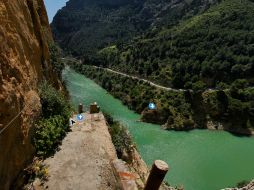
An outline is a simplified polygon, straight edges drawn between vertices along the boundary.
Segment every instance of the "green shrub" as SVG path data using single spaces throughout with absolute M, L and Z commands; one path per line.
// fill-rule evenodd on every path
M 47 82 L 43 82 L 40 86 L 39 94 L 40 94 L 42 109 L 42 117 L 44 118 L 48 118 L 52 116 L 59 115 L 60 115 L 66 118 L 69 117 L 70 113 L 70 107 L 68 102 L 63 94 L 59 91 L 58 91 L 49 84 Z
M 131 145 L 133 144 L 131 138 L 130 134 L 128 133 L 127 129 L 118 122 L 114 122 L 111 126 L 110 124 L 110 132 L 112 139 L 112 141 L 114 145 L 117 152 L 118 157 L 121 158 L 124 151 L 126 150 L 128 153 L 131 149 Z
M 48 156 L 54 152 L 61 141 L 65 135 L 68 128 L 68 123 L 71 111 L 71 108 L 68 101 L 62 93 L 62 92 L 58 91 L 46 82 L 44 82 L 40 87 L 39 94 L 40 94 L 42 109 L 41 119 L 35 124 L 36 129 L 35 134 L 33 141 L 36 151 L 38 155 L 43 157 Z
M 28 178 L 27 179 L 27 183 L 29 183 L 24 186 L 23 190 L 30 190 L 30 186 L 33 181 L 37 178 L 40 179 L 41 182 L 44 182 L 48 180 L 49 175 L 48 168 L 43 161 L 44 160 L 38 159 L 36 156 L 33 161 L 25 170 L 25 174 Z
M 105 113 L 103 113 L 106 120 L 109 125 L 111 125 L 115 122 L 114 121 L 113 117 L 109 114 L 104 112 Z
M 207 88 L 205 83 L 202 81 L 198 81 L 194 83 L 192 87 L 195 92 L 202 91 L 203 91 Z
M 50 45 L 49 43 L 50 57 L 50 61 L 53 68 L 53 69 L 58 76 L 59 79 L 61 79 L 62 71 L 64 68 L 64 64 L 62 60 L 61 59 L 61 50 L 55 43 L 51 43 Z
M 37 151 L 37 154 L 41 156 L 47 156 L 54 152 L 62 139 L 65 135 L 65 133 L 68 127 L 68 125 L 66 122 L 66 118 L 63 117 L 58 115 L 59 116 L 54 116 L 47 119 L 41 119 L 36 125 L 36 131 L 34 139 L 34 144 Z
M 244 180 L 242 181 L 238 183 L 237 184 L 238 189 L 239 188 L 243 188 L 245 186 L 250 182 L 248 181 Z

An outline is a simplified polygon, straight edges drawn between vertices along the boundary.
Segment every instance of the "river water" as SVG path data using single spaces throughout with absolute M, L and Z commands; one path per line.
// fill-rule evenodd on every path
M 254 178 L 254 138 L 250 137 L 238 137 L 234 136 L 229 133 L 220 131 L 196 130 L 188 132 L 178 132 L 161 130 L 159 125 L 137 122 L 140 116 L 129 109 L 99 86 L 91 80 L 77 73 L 70 69 L 65 69 L 63 73 L 63 77 L 66 82 L 71 98 L 72 103 L 76 107 L 81 102 L 88 107 L 91 102 L 96 102 L 101 106 L 102 110 L 112 115 L 114 119 L 118 120 L 124 124 L 129 130 L 145 162 L 151 167 L 153 160 L 160 159 L 165 161 L 170 165 L 170 170 L 166 177 L 166 181 L 171 185 L 183 185 L 186 190 L 216 190 L 235 185 L 242 180 L 250 180 Z

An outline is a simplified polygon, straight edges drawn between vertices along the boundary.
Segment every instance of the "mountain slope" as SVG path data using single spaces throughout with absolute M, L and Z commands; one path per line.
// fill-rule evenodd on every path
M 237 79 L 247 79 L 251 86 L 253 85 L 254 57 L 254 2 L 247 0 L 238 1 L 236 0 L 226 0 L 214 6 L 204 13 L 193 17 L 171 28 L 159 30 L 145 34 L 147 35 L 135 40 L 131 45 L 117 46 L 113 46 L 100 51 L 101 58 L 106 66 L 128 73 L 139 75 L 167 86 L 178 88 L 194 88 L 197 86 L 213 88 L 217 86 L 225 86 L 224 82 L 229 85 Z
M 92 54 L 98 50 L 116 42 L 120 43 L 125 42 L 140 34 L 141 34 L 149 29 L 168 25 L 172 25 L 176 23 L 184 17 L 189 17 L 207 9 L 213 3 L 217 2 L 217 0 L 174 0 L 170 1 L 166 0 L 117 0 L 119 1 L 107 0 L 102 1 L 100 0 L 70 0 L 64 8 L 60 10 L 54 18 L 51 26 L 53 31 L 54 37 L 59 43 L 62 48 L 76 56 L 87 56 Z
M 253 134 L 254 123 L 253 119 L 254 109 L 253 67 L 254 27 L 254 2 L 247 0 L 225 0 L 206 11 L 182 22 L 173 27 L 159 29 L 149 32 L 127 44 L 110 46 L 99 51 L 97 64 L 125 73 L 142 78 L 146 78 L 158 84 L 175 88 L 186 88 L 186 92 L 180 91 L 165 92 L 146 84 L 140 83 L 117 74 L 85 65 L 89 63 L 86 59 L 83 64 L 77 64 L 74 68 L 94 80 L 117 98 L 121 99 L 128 106 L 139 113 L 143 113 L 143 120 L 164 125 L 168 129 L 183 130 L 195 128 L 202 128 L 223 129 L 238 133 Z M 147 102 L 155 102 L 158 106 L 158 110 L 152 113 L 147 110 Z

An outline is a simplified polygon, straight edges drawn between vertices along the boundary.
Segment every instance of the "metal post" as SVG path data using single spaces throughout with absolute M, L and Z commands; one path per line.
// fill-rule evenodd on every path
M 156 160 L 154 163 L 150 172 L 150 174 L 147 180 L 146 186 L 145 186 L 144 190 L 158 190 L 162 183 L 164 178 L 166 175 L 169 169 L 168 164 L 163 161 L 159 160 Z
M 78 112 L 79 114 L 83 113 L 83 104 L 81 102 L 78 107 Z

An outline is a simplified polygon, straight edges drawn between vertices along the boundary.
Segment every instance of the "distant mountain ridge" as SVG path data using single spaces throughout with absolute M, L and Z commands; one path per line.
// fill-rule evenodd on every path
M 205 12 L 192 17 L 172 27 L 164 28 L 148 32 L 140 38 L 135 39 L 132 43 L 121 46 L 114 46 L 108 47 L 100 51 L 99 54 L 104 65 L 123 72 L 149 79 L 165 86 L 188 89 L 201 88 L 212 88 L 219 87 L 226 88 L 225 84 L 229 85 L 237 79 L 246 79 L 252 87 L 254 83 L 254 79 L 253 75 L 254 67 L 254 2 L 247 0 L 224 0 L 219 4 L 212 7 Z
M 155 0 L 104 0 L 70 0 L 65 7 L 58 11 L 51 25 L 53 33 L 55 39 L 66 52 L 70 52 L 75 56 L 87 56 L 92 54 L 98 50 L 112 44 L 125 42 L 151 29 L 175 24 L 185 17 L 190 17 L 209 8 L 212 4 L 217 3 L 217 0 Z
M 166 129 L 185 130 L 196 128 L 224 129 L 239 134 L 253 134 L 254 122 L 253 118 L 254 112 L 254 79 L 253 75 L 254 69 L 254 2 L 249 0 L 225 0 L 196 15 L 183 20 L 173 26 L 166 26 L 151 30 L 127 43 L 111 45 L 99 51 L 95 60 L 84 59 L 83 64 L 76 64 L 74 68 L 95 81 L 130 108 L 143 115 L 142 119 L 149 122 L 163 124 Z M 163 92 L 153 89 L 149 85 L 128 79 L 119 75 L 92 68 L 87 64 L 97 64 L 127 74 L 143 78 L 164 86 L 179 89 L 193 89 L 185 92 Z M 158 106 L 158 113 L 147 112 L 147 102 L 155 102 Z

